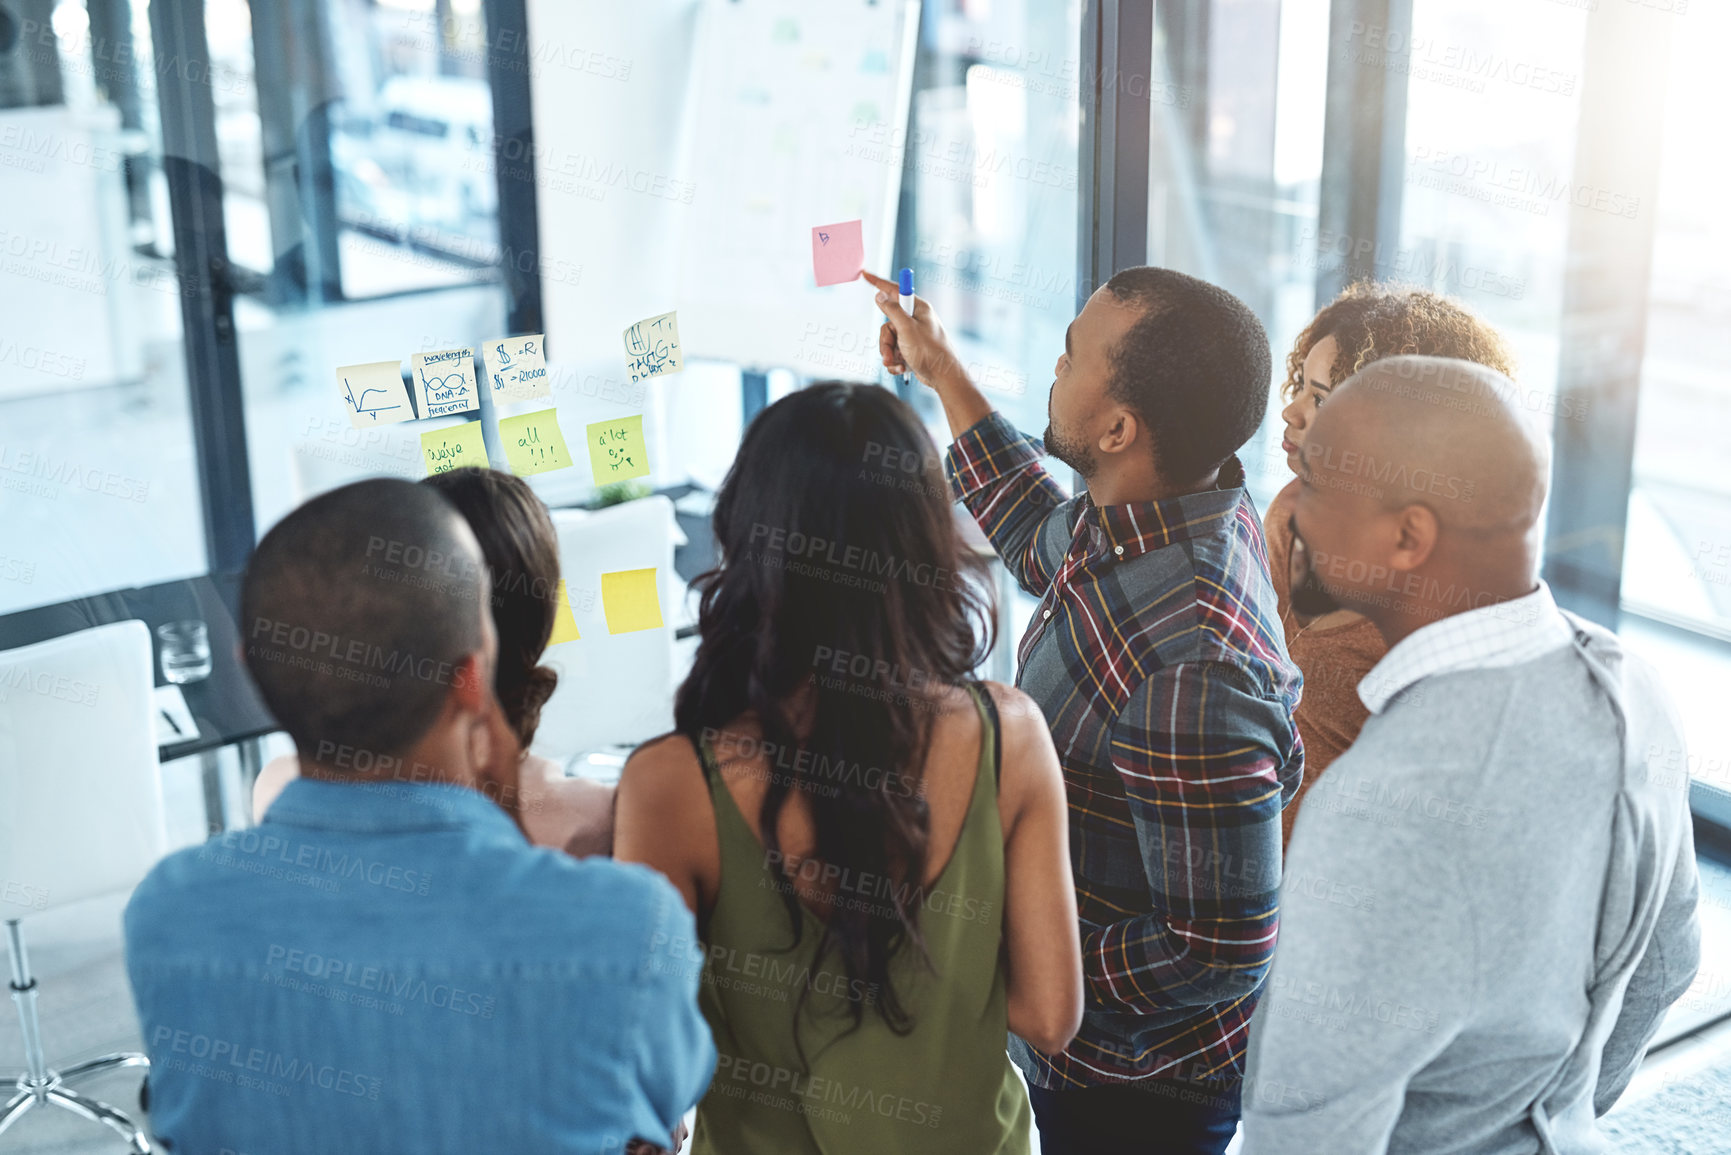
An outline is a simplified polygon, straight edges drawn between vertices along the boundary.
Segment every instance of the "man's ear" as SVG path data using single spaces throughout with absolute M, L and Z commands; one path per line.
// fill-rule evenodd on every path
M 1434 552 L 1440 531 L 1440 525 L 1434 512 L 1422 504 L 1410 504 L 1400 511 L 1396 519 L 1394 551 L 1390 559 L 1390 566 L 1400 572 L 1409 572 L 1422 566 Z
M 451 682 L 451 700 L 459 710 L 469 713 L 480 713 L 485 709 L 488 695 L 485 655 L 479 650 L 466 655 L 454 665 Z
M 1104 453 L 1113 454 L 1125 452 L 1137 443 L 1141 433 L 1141 420 L 1132 408 L 1124 405 L 1115 405 L 1109 413 L 1110 424 L 1097 441 L 1098 449 Z

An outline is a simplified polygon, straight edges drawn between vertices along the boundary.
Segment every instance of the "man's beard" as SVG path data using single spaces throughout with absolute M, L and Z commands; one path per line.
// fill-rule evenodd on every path
M 1290 603 L 1294 611 L 1307 617 L 1317 617 L 1343 608 L 1339 601 L 1324 588 L 1314 569 L 1314 563 L 1309 548 L 1298 535 L 1295 522 L 1289 523 L 1294 551 L 1303 553 L 1304 572 L 1289 590 Z
M 1073 469 L 1086 481 L 1096 473 L 1097 463 L 1091 447 L 1079 441 L 1073 441 L 1057 433 L 1054 425 L 1049 423 L 1043 436 L 1043 440 L 1046 453 Z

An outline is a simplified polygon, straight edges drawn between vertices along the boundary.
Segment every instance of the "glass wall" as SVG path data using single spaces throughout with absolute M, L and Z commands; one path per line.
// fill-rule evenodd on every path
M 145 8 L 102 0 L 67 2 L 10 5 L 0 13 L 0 332 L 0 613 L 204 572 L 205 552 L 181 337 L 180 287 L 173 263 L 156 89 L 159 80 Z
M 1722 191 L 1731 185 L 1731 156 L 1723 146 L 1725 109 L 1731 108 L 1731 77 L 1721 63 L 1731 48 L 1731 7 L 1709 4 L 1691 8 L 1673 45 L 1667 93 L 1647 334 L 1624 578 L 1624 602 L 1640 612 L 1731 639 L 1731 472 L 1725 468 L 1731 440 L 1731 220 Z
M 1278 370 L 1291 343 L 1314 311 L 1318 260 L 1318 202 L 1322 161 L 1323 109 L 1328 49 L 1328 0 L 1193 0 L 1189 3 L 1157 6 L 1150 113 L 1148 236 L 1149 263 L 1175 268 L 1227 288 L 1252 307 L 1269 333 Z M 1263 505 L 1289 478 L 1279 444 L 1278 405 L 1271 405 L 1271 415 L 1254 441 L 1241 454 L 1252 493 Z
M 1731 447 L 1731 220 L 1722 191 L 1731 183 L 1731 156 L 1714 142 L 1724 138 L 1724 111 L 1731 106 L 1731 80 L 1721 62 L 1731 47 L 1731 8 L 1712 4 L 1688 6 L 1676 17 L 1666 95 L 1657 204 L 1650 207 L 1656 228 L 1623 571 L 1623 606 L 1638 618 L 1645 653 L 1659 663 L 1690 724 L 1687 768 L 1717 820 L 1731 823 L 1731 717 L 1724 708 L 1724 687 L 1731 682 Z
M 491 96 L 485 73 L 485 24 L 477 1 L 453 5 L 417 0 L 377 4 L 360 0 L 208 0 L 204 14 L 214 73 L 228 80 L 216 88 L 216 121 L 229 252 L 241 293 L 235 305 L 256 522 L 260 534 L 296 504 L 315 493 L 368 474 L 423 475 L 418 429 L 410 424 L 355 430 L 336 401 L 333 372 L 337 366 L 410 358 L 410 354 L 479 343 L 504 333 Z
M 925 6 L 906 150 L 897 262 L 913 268 L 918 292 L 932 302 L 951 334 L 957 337 L 973 377 L 999 408 L 1035 436 L 1046 426 L 1046 397 L 1066 328 L 1076 313 L 1078 173 L 1078 88 L 1086 79 L 1080 56 L 1080 3 L 1075 2 L 937 0 Z M 921 388 L 912 395 L 936 425 L 943 423 L 933 395 Z

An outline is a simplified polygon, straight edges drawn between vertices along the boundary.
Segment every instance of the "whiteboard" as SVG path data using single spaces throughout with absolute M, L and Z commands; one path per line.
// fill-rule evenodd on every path
M 676 310 L 685 358 L 875 380 L 878 315 L 864 283 L 816 288 L 810 257 L 813 227 L 860 218 L 868 267 L 886 271 L 892 254 L 919 10 L 918 0 L 642 0 L 616 4 L 529 0 L 529 57 L 535 136 L 543 302 L 549 364 L 580 359 L 605 376 L 626 379 L 623 331 L 643 319 Z M 664 392 L 668 378 L 653 378 L 652 392 Z
M 678 274 L 681 332 L 688 354 L 763 368 L 787 368 L 822 376 L 876 379 L 877 332 L 881 319 L 863 282 L 818 288 L 812 268 L 812 228 L 861 219 L 867 269 L 890 276 L 919 13 L 919 0 L 712 0 L 704 5 L 690 171 L 694 187 Z

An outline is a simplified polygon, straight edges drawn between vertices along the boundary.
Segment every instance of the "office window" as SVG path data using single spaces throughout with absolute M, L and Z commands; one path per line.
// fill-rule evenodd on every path
M 181 338 L 180 285 L 174 268 L 149 24 L 142 5 L 124 20 L 125 5 L 64 3 L 4 12 L 0 54 L 0 315 L 0 526 L 0 613 L 203 572 L 205 553 Z
M 1517 374 L 1537 421 L 1549 428 L 1557 382 L 1558 350 L 1580 103 L 1583 46 L 1589 12 L 1579 6 L 1498 4 L 1490 0 L 1419 0 L 1414 4 L 1407 91 L 1406 160 L 1399 249 L 1386 257 L 1391 277 L 1456 297 L 1498 328 L 1515 350 Z M 1366 44 L 1358 50 L 1373 54 L 1389 49 Z
M 938 0 L 924 9 L 908 134 L 897 250 L 900 261 L 914 270 L 917 291 L 931 302 L 960 346 L 974 380 L 1019 427 L 1037 436 L 1044 428 L 1051 375 L 1076 307 L 1078 166 L 1078 86 L 1082 81 L 1079 3 L 990 3 Z M 922 389 L 913 396 L 931 420 L 941 425 L 934 397 Z
M 1654 254 L 1624 577 L 1624 604 L 1646 614 L 1731 640 L 1731 434 L 1731 216 L 1722 192 L 1731 182 L 1731 160 L 1723 146 L 1723 114 L 1731 104 L 1731 80 L 1721 62 L 1731 47 L 1731 11 L 1722 5 L 1704 5 L 1689 9 L 1685 34 L 1674 37 L 1668 83 Z
M 1724 709 L 1723 690 L 1731 676 L 1731 349 L 1731 224 L 1722 193 L 1731 179 L 1731 163 L 1722 147 L 1723 117 L 1731 92 L 1722 59 L 1731 46 L 1731 12 L 1722 5 L 1691 5 L 1672 37 L 1657 204 L 1644 209 L 1657 215 L 1623 570 L 1624 636 L 1638 628 L 1645 655 L 1659 663 L 1690 727 L 1686 766 L 1697 787 L 1697 810 L 1722 823 L 1731 823 L 1731 718 Z
M 1149 164 L 1148 261 L 1219 284 L 1243 299 L 1256 313 L 1271 337 L 1276 382 L 1283 377 L 1284 354 L 1315 311 L 1319 259 L 1329 256 L 1318 233 L 1318 202 L 1322 160 L 1324 95 L 1328 50 L 1328 0 L 1194 0 L 1189 3 L 1158 6 L 1152 61 Z M 1263 506 L 1290 478 L 1280 443 L 1279 402 L 1272 399 L 1264 426 L 1240 454 L 1252 493 Z
M 259 534 L 307 497 L 359 477 L 383 473 L 417 479 L 423 472 L 416 425 L 353 430 L 336 400 L 336 366 L 410 358 L 410 354 L 479 343 L 505 332 L 498 262 L 497 192 L 492 159 L 492 103 L 485 72 L 483 15 L 476 2 L 435 8 L 433 0 L 369 4 L 208 0 L 205 22 L 214 68 L 232 79 L 215 90 L 229 255 L 237 270 L 236 314 L 256 524 Z

